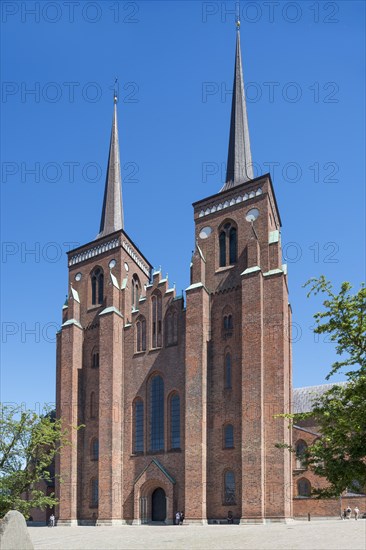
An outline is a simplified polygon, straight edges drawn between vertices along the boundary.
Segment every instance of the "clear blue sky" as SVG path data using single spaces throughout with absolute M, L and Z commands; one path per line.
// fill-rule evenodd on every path
M 192 203 L 221 189 L 227 152 L 235 41 L 234 15 L 234 2 L 148 2 L 83 2 L 71 4 L 12 2 L 2 2 L 2 288 L 2 400 L 26 403 L 32 409 L 36 403 L 55 401 L 55 330 L 60 324 L 62 307 L 67 291 L 66 252 L 71 246 L 86 243 L 96 236 L 99 226 L 113 106 L 112 88 L 115 75 L 119 77 L 119 124 L 126 230 L 154 266 L 160 267 L 181 290 L 189 285 L 189 265 L 194 239 Z M 293 350 L 294 386 L 322 384 L 335 356 L 332 344 L 314 338 L 312 314 L 321 307 L 318 299 L 307 300 L 302 284 L 310 277 L 325 274 L 337 285 L 347 279 L 358 287 L 365 274 L 365 183 L 365 130 L 364 93 L 365 3 L 346 0 L 339 2 L 252 3 L 242 2 L 241 37 L 252 151 L 258 174 L 268 172 L 268 163 L 274 163 L 271 171 L 283 223 L 282 240 L 289 273 L 290 296 L 295 322 Z

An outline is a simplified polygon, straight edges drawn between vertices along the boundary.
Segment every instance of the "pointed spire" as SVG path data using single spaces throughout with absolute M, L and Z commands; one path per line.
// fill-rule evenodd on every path
M 99 237 L 107 235 L 123 228 L 122 184 L 121 173 L 118 135 L 117 116 L 117 96 L 115 92 L 114 99 L 114 111 L 110 143 L 109 156 L 107 170 L 104 196 L 101 220 Z
M 236 26 L 236 44 L 235 65 L 233 89 L 231 115 L 229 143 L 226 178 L 226 182 L 222 189 L 225 190 L 250 180 L 253 179 L 253 174 L 248 124 L 247 115 L 242 66 L 240 42 L 240 21 L 237 17 Z

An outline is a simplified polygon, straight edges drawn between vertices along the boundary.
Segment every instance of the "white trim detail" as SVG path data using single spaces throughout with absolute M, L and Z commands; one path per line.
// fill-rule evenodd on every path
M 218 201 L 208 206 L 204 209 L 200 210 L 198 217 L 201 218 L 210 214 L 221 210 L 225 208 L 229 208 L 249 199 L 254 198 L 262 194 L 263 192 L 262 188 L 260 187 L 255 190 L 250 191 L 250 192 L 243 195 L 238 195 L 234 196 L 227 200 L 223 203 Z

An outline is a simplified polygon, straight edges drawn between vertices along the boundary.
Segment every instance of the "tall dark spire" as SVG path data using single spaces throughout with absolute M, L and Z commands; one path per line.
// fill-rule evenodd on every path
M 226 182 L 222 189 L 225 190 L 232 187 L 253 179 L 253 173 L 247 115 L 242 66 L 240 42 L 240 22 L 237 18 L 236 27 L 236 43 L 235 64 L 232 103 L 227 167 Z
M 114 110 L 112 127 L 108 162 L 104 196 L 99 237 L 107 235 L 123 228 L 122 182 L 121 174 L 117 118 L 117 97 L 115 93 L 114 100 Z

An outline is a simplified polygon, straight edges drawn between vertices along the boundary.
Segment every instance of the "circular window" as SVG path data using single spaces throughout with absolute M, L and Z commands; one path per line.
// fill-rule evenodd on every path
M 255 208 L 253 208 L 248 211 L 246 215 L 246 221 L 251 222 L 253 222 L 258 218 L 259 214 L 259 210 Z
M 115 261 L 117 260 L 113 259 L 108 263 L 110 264 L 108 264 L 110 268 L 111 268 L 115 267 L 117 262 Z
M 203 228 L 202 229 L 199 234 L 199 236 L 201 239 L 205 239 L 209 237 L 212 232 L 212 231 L 211 227 L 207 226 Z
M 79 271 L 75 276 L 75 280 L 78 281 L 80 281 L 82 277 L 82 275 Z
M 128 272 L 129 270 L 129 266 L 127 262 L 125 262 L 124 265 L 126 271 Z

